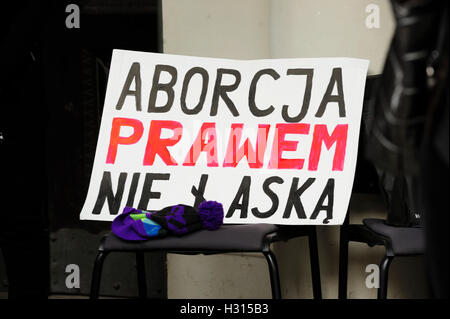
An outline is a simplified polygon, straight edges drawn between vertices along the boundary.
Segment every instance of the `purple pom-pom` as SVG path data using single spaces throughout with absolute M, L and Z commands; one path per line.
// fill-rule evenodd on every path
M 198 212 L 202 223 L 205 229 L 214 230 L 218 228 L 223 224 L 224 212 L 222 204 L 218 202 L 214 201 L 204 201 L 199 205 Z

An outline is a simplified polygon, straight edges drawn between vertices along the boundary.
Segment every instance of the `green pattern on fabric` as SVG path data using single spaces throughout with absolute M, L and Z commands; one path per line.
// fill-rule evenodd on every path
M 142 213 L 138 214 L 130 214 L 130 217 L 134 220 L 140 220 L 146 218 L 146 214 L 145 213 Z

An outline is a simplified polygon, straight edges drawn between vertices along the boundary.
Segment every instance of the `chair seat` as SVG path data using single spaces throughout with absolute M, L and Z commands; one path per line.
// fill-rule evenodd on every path
M 363 222 L 370 230 L 385 237 L 390 241 L 395 255 L 406 255 L 423 254 L 425 250 L 425 241 L 423 229 L 419 227 L 400 227 L 387 225 L 383 219 L 364 219 Z
M 155 251 L 160 250 L 176 252 L 202 252 L 206 251 L 217 252 L 230 252 L 234 251 L 247 252 L 261 252 L 264 246 L 266 235 L 278 231 L 278 226 L 271 224 L 246 224 L 244 225 L 223 225 L 218 229 L 213 231 L 205 230 L 196 231 L 179 237 L 175 236 L 169 236 L 162 238 L 156 238 L 138 242 L 134 242 L 123 240 L 111 233 L 104 237 L 100 250 L 107 251 Z

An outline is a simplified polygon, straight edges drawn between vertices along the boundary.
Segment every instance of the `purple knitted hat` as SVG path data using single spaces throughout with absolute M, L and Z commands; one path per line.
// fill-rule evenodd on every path
M 198 210 L 191 206 L 180 204 L 166 207 L 158 211 L 152 213 L 149 217 L 151 219 L 173 234 L 178 235 L 182 235 L 202 229 L 214 230 L 220 227 L 223 223 L 224 213 L 222 204 L 214 201 L 205 201 L 199 205 Z
M 112 231 L 116 236 L 125 240 L 134 241 L 147 240 L 154 237 L 162 237 L 166 235 L 167 231 L 155 222 L 149 218 L 151 214 L 151 212 L 141 210 L 126 206 L 120 215 L 117 216 L 112 223 L 111 227 Z

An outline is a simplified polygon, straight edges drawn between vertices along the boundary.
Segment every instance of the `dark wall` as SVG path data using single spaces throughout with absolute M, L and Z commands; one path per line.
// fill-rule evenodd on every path
M 2 70 L 7 69 L 6 76 L 2 76 L 1 90 L 10 92 L 0 103 L 0 130 L 4 136 L 2 155 L 7 153 L 11 155 L 8 160 L 1 163 L 2 180 L 11 180 L 10 184 L 2 188 L 3 202 L 7 199 L 11 203 L 10 207 L 1 209 L 1 215 L 13 216 L 7 211 L 26 208 L 29 212 L 11 217 L 8 223 L 0 223 L 2 240 L 7 243 L 8 249 L 2 248 L 3 252 L 13 252 L 13 256 L 9 259 L 13 264 L 24 263 L 25 258 L 17 259 L 14 252 L 18 246 L 9 245 L 22 234 L 23 245 L 29 244 L 29 237 L 25 238 L 32 228 L 34 237 L 43 238 L 28 256 L 50 276 L 40 282 L 40 286 L 47 280 L 50 293 L 88 293 L 91 269 L 100 238 L 110 227 L 110 223 L 102 222 L 80 221 L 79 216 L 87 191 L 95 152 L 112 49 L 124 49 L 157 52 L 160 32 L 158 23 L 159 15 L 157 1 L 58 1 L 22 2 L 2 11 Z M 128 296 L 137 295 L 134 272 L 134 260 L 124 255 L 106 263 L 103 294 Z M 155 273 L 149 288 L 149 296 L 160 297 L 165 295 L 165 256 L 156 254 L 146 258 L 153 269 L 161 269 Z M 82 279 L 80 289 L 68 289 L 65 285 L 65 267 L 69 264 L 79 264 Z M 79 28 L 66 28 L 66 6 L 71 3 L 78 4 L 81 11 Z M 121 285 L 120 280 L 128 283 Z M 14 119 L 20 119 L 18 125 Z

